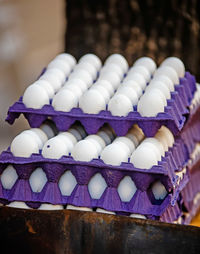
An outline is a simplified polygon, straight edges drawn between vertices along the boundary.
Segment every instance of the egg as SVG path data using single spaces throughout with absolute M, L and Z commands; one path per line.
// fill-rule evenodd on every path
M 100 92 L 101 95 L 103 96 L 106 103 L 107 104 L 110 98 L 110 95 L 108 91 L 105 87 L 98 85 L 94 85 L 96 86 L 93 86 L 89 89 L 92 90 L 93 89 Z
M 114 88 L 109 81 L 105 80 L 97 80 L 99 81 L 95 82 L 91 88 L 98 86 L 104 87 L 108 92 L 110 97 L 114 94 Z
M 69 81 L 67 81 L 65 82 L 63 87 L 70 85 L 68 86 L 73 85 L 74 85 L 80 88 L 82 92 L 82 93 L 86 91 L 88 88 L 86 83 L 82 80 L 77 78 L 78 79 L 73 79 Z
M 148 141 L 144 142 L 145 140 L 138 146 L 138 149 L 142 149 L 143 147 L 148 148 L 149 148 L 155 153 L 157 162 L 161 160 L 161 152 L 159 148 L 159 147 L 156 146 L 155 143 Z
M 65 141 L 60 138 L 59 138 L 56 136 L 47 141 L 44 145 L 42 151 L 42 155 L 44 158 L 55 159 L 59 159 L 63 156 L 68 156 L 70 151 L 69 148 L 65 142 Z
M 3 171 L 0 176 L 1 182 L 4 189 L 8 189 L 8 190 L 12 189 L 12 188 L 17 180 L 18 178 L 18 177 L 17 173 L 15 169 L 12 165 L 8 165 Z
M 48 64 L 47 69 L 56 68 L 62 71 L 65 75 L 66 76 L 68 76 L 70 74 L 71 70 L 70 63 L 69 65 L 66 61 L 59 59 L 55 59 L 53 60 Z
M 48 105 L 50 101 L 50 99 L 47 92 L 43 87 L 33 84 L 28 87 L 27 88 L 24 93 L 22 100 L 24 104 L 27 108 L 40 109 L 45 105 Z
M 109 63 L 105 65 L 104 65 L 100 72 L 102 74 L 104 72 L 114 72 L 119 76 L 120 80 L 122 80 L 124 75 L 123 69 L 118 65 L 114 63 Z
M 59 180 L 58 185 L 62 195 L 65 196 L 70 196 L 72 193 L 77 184 L 76 178 L 75 177 L 71 172 L 70 170 L 66 170 L 62 175 Z
M 48 95 L 49 99 L 52 99 L 55 93 L 53 88 L 48 81 L 44 80 L 38 80 L 33 84 L 41 86 L 43 88 L 44 88 Z
M 125 176 L 120 182 L 117 189 L 118 192 L 121 200 L 123 202 L 130 202 L 130 201 L 133 197 L 137 190 L 137 188 L 135 184 L 131 178 L 130 176 Z
M 136 148 L 139 144 L 139 142 L 135 135 L 131 134 L 132 133 L 128 133 L 127 132 L 126 137 L 129 138 L 134 144 Z
M 74 128 L 76 127 L 72 127 L 68 129 L 68 132 L 72 134 L 76 139 L 78 141 L 82 140 L 82 138 L 81 134 L 78 129 Z
M 101 130 L 97 132 L 97 135 L 101 137 L 104 141 L 106 144 L 107 145 L 111 143 L 112 142 L 112 138 L 110 137 L 108 133 L 103 130 Z
M 140 85 L 136 82 L 133 80 L 127 80 L 129 81 L 124 81 L 120 86 L 118 89 L 122 87 L 129 87 L 133 89 L 137 94 L 138 98 L 142 95 L 142 89 Z
M 50 85 L 51 85 L 54 90 L 54 94 L 55 93 L 62 87 L 63 82 L 59 76 L 57 75 L 54 74 L 56 73 L 46 71 L 43 75 L 40 76 L 39 80 L 44 80 L 48 81 Z
M 168 87 L 171 93 L 172 92 L 174 91 L 174 85 L 171 79 L 168 77 L 164 75 L 159 75 L 155 77 L 151 80 L 154 81 L 160 81 L 166 84 Z
M 171 147 L 173 146 L 174 142 L 174 137 L 172 133 L 166 126 L 162 126 L 159 130 L 164 133 L 165 136 L 168 143 L 168 146 Z
M 172 80 L 173 84 L 177 85 L 178 83 L 179 85 L 179 78 L 176 72 L 172 67 L 166 66 L 160 66 L 155 72 L 153 77 L 155 77 L 161 75 L 167 76 L 168 78 Z
M 110 100 L 108 104 L 108 109 L 114 117 L 115 116 L 127 116 L 129 112 L 132 112 L 133 110 L 133 106 L 131 101 L 126 95 L 117 93 L 119 94 L 114 95 Z
M 95 80 L 97 76 L 97 71 L 95 67 L 95 66 L 88 62 L 81 62 L 79 63 L 75 66 L 74 71 L 81 69 L 85 70 L 90 73 L 91 77 L 92 75 L 93 80 Z
M 148 146 L 141 146 L 139 145 L 136 150 L 134 150 L 130 158 L 130 162 L 137 168 L 146 169 L 150 169 L 152 166 L 157 165 L 157 158 L 156 153 L 153 149 Z
M 136 91 L 131 87 L 123 86 L 122 86 L 117 90 L 116 94 L 119 94 L 124 95 L 129 98 L 132 104 L 133 105 L 137 105 L 138 100 L 138 96 Z
M 29 157 L 34 153 L 39 153 L 39 146 L 37 140 L 34 136 L 26 133 L 22 133 L 18 135 L 13 139 L 13 140 L 11 144 L 10 149 L 13 155 L 17 157 Z
M 78 106 L 78 97 L 75 93 L 68 89 L 64 89 L 60 91 L 53 97 L 52 104 L 53 108 L 57 111 L 69 112 L 71 109 Z
M 6 206 L 14 208 L 26 209 L 30 209 L 31 208 L 27 206 L 25 202 L 18 201 L 15 201 L 11 202 Z
M 78 85 L 74 84 L 68 84 L 68 82 L 66 82 L 63 87 L 62 90 L 68 90 L 72 91 L 75 96 L 79 98 L 78 99 L 82 96 L 83 93 L 81 89 Z
M 81 69 L 77 69 L 79 70 L 74 70 L 70 75 L 68 79 L 68 81 L 74 80 L 75 79 L 79 79 L 83 81 L 84 81 L 88 88 L 92 85 L 93 81 L 93 79 L 91 75 L 88 71 Z
M 88 184 L 88 190 L 90 195 L 92 199 L 100 199 L 102 195 L 107 187 L 106 181 L 105 180 L 100 173 L 96 173 L 96 174 L 92 176 Z
M 100 58 L 95 55 L 96 54 L 89 53 L 84 55 L 79 59 L 78 63 L 79 61 L 79 63 L 83 62 L 87 62 L 93 65 L 94 67 L 95 65 L 96 70 L 99 71 L 102 65 Z
M 121 81 L 119 77 L 116 73 L 112 71 L 113 72 L 109 71 L 105 71 L 102 73 L 100 73 L 98 80 L 98 81 L 101 80 L 105 80 L 109 82 L 110 82 L 110 83 L 113 87 L 114 90 L 117 89 L 120 84 L 120 80 Z
M 166 99 L 170 99 L 171 97 L 170 91 L 168 87 L 164 82 L 160 81 L 152 80 L 147 87 L 145 91 L 145 92 L 153 88 L 156 88 L 160 90 L 164 95 Z
M 119 65 L 123 70 L 124 74 L 125 73 L 127 72 L 129 67 L 127 62 L 125 58 L 121 55 L 116 53 L 117 54 L 112 54 L 108 57 L 107 58 L 104 64 L 106 65 L 112 63 Z
M 123 79 L 123 83 L 129 81 L 133 81 L 139 84 L 137 85 L 141 85 L 140 86 L 143 91 L 145 89 L 147 84 L 144 77 L 139 73 L 133 72 L 135 73 L 130 73 L 129 75 L 129 71 L 128 73 L 124 80 Z
M 63 60 L 69 64 L 71 69 L 73 69 L 73 68 L 75 65 L 77 61 L 76 61 L 75 57 L 68 53 L 61 53 L 57 55 L 55 59 L 59 59 Z
M 81 124 L 75 124 L 74 126 L 73 124 L 73 129 L 77 130 L 80 134 L 82 138 L 85 138 L 87 135 L 87 133 L 84 128 Z
M 48 139 L 45 133 L 42 133 L 42 130 L 36 128 L 34 129 L 35 128 L 32 129 L 23 131 L 21 134 L 26 134 L 30 135 L 34 138 L 38 145 L 39 149 L 43 149 L 42 148 L 44 144 Z
M 180 78 L 184 77 L 185 73 L 185 67 L 183 63 L 179 58 L 175 57 L 169 57 L 165 59 L 161 64 L 161 66 L 168 66 L 173 68 L 177 73 L 177 74 Z
M 86 207 L 80 207 L 71 205 L 67 205 L 66 209 L 73 210 L 84 211 L 91 212 L 94 211 L 90 208 Z
M 93 159 L 98 158 L 98 149 L 94 143 L 89 140 L 81 140 L 76 144 L 72 150 L 71 154 L 74 159 L 74 160 L 79 161 L 91 161 Z
M 156 183 L 155 181 L 151 187 L 152 192 L 156 200 L 162 200 L 167 196 L 167 192 L 165 187 L 160 181 L 156 181 Z
M 164 148 L 165 153 L 167 151 L 168 151 L 169 146 L 168 148 L 168 142 L 166 136 L 163 132 L 159 130 L 154 137 L 155 138 L 159 141 L 160 141 L 160 144 L 161 142 Z
M 163 156 L 164 156 L 165 152 L 163 144 L 157 139 L 153 137 L 151 138 L 145 138 L 142 143 L 144 144 L 145 143 L 149 143 L 153 144 L 156 148 L 157 149 L 158 149 L 160 154 Z
M 106 109 L 106 101 L 104 97 L 99 91 L 94 89 L 90 89 L 89 91 L 85 92 L 81 98 L 80 97 L 79 103 L 79 107 L 82 109 L 84 113 L 93 114 L 97 114 L 101 111 Z
M 105 163 L 111 165 L 119 166 L 122 162 L 128 162 L 128 159 L 129 155 L 126 149 L 119 144 L 115 143 L 112 143 L 104 148 L 100 156 L 100 157 L 104 162 Z
M 134 124 L 132 128 L 129 129 L 128 134 L 133 134 L 137 139 L 139 143 L 144 139 L 144 134 L 141 128 L 136 124 Z
M 89 135 L 84 139 L 87 140 L 93 140 L 99 144 L 101 151 L 106 145 L 106 144 L 104 140 L 101 136 L 93 134 Z
M 69 142 L 71 142 L 73 146 L 77 143 L 77 139 L 76 139 L 75 135 L 74 135 L 68 131 L 64 132 L 60 132 L 57 136 L 58 138 L 58 136 L 64 139 L 66 138 L 66 139 L 71 141 Z
M 63 141 L 67 147 L 69 154 L 71 152 L 74 146 L 74 144 L 70 137 L 66 135 L 62 134 L 59 134 L 55 137 L 61 139 L 62 143 Z M 71 134 L 73 136 L 70 132 L 69 134 Z
M 130 156 L 130 154 L 133 154 L 131 153 L 135 150 L 135 146 L 133 142 L 127 137 L 118 137 L 113 141 L 113 145 L 115 143 L 120 143 L 120 142 L 126 145 L 127 146 L 129 151 L 128 151 Z
M 153 117 L 157 116 L 158 113 L 164 112 L 164 109 L 167 103 L 166 99 L 162 92 L 160 90 L 156 88 L 152 88 L 152 89 L 144 93 L 139 100 L 137 107 L 137 111 L 139 112 L 141 116 L 146 117 Z
M 152 58 L 148 57 L 142 57 L 138 59 L 134 62 L 134 66 L 143 66 L 147 68 L 152 75 L 156 69 L 156 64 L 154 60 Z
M 129 74 L 133 73 L 137 73 L 141 74 L 144 78 L 147 83 L 150 79 L 151 78 L 151 74 L 147 68 L 143 66 L 139 65 L 135 65 L 131 67 L 128 73 Z
M 43 123 L 40 127 L 41 130 L 44 131 L 44 132 L 47 136 L 48 140 L 49 139 L 55 136 L 56 134 L 56 132 L 55 128 L 53 128 L 51 124 Z
M 133 218 L 146 219 L 146 217 L 144 215 L 140 214 L 132 214 L 129 216 Z
M 61 70 L 57 68 L 52 68 L 54 67 L 46 69 L 45 74 L 45 75 L 48 74 L 46 75 L 50 74 L 55 76 L 60 82 L 62 84 L 65 82 L 66 78 L 66 74 Z
M 36 193 L 40 193 L 44 187 L 48 180 L 45 173 L 42 168 L 36 168 L 31 174 L 29 180 L 29 181 L 32 191 Z
M 63 205 L 56 205 L 44 203 L 43 204 L 42 203 L 38 209 L 39 210 L 62 210 L 63 209 Z
M 96 211 L 96 212 L 101 213 L 110 214 L 115 215 L 115 212 L 109 211 L 101 208 L 97 208 Z

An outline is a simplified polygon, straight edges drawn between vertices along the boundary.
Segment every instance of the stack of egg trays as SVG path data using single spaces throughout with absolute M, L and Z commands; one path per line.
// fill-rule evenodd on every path
M 188 109 L 196 89 L 196 82 L 195 77 L 188 72 L 186 72 L 184 78 L 180 78 L 180 84 L 175 86 L 175 91 L 171 93 L 171 99 L 167 100 L 167 105 L 164 112 L 159 114 L 155 117 L 142 117 L 137 110 L 137 106 L 134 107 L 133 111 L 124 117 L 114 116 L 107 110 L 102 111 L 98 114 L 86 114 L 79 108 L 74 108 L 69 112 L 55 111 L 51 104 L 45 105 L 40 109 L 35 109 L 27 108 L 23 103 L 21 98 L 9 108 L 6 121 L 11 124 L 13 124 L 16 118 L 23 114 L 32 128 L 41 126 L 40 125 L 48 118 L 52 119 L 59 131 L 66 131 L 77 120 L 81 122 L 88 134 L 95 134 L 104 123 L 108 123 L 114 130 L 118 136 L 122 136 L 126 134 L 128 130 L 133 124 L 137 123 L 147 137 L 154 136 L 158 129 L 163 125 L 170 129 L 174 135 L 177 135 L 183 127 L 186 120 L 186 116 L 190 114 Z
M 189 154 L 186 146 L 181 138 L 176 138 L 174 145 L 165 155 L 159 163 L 148 170 L 135 168 L 131 162 L 123 163 L 119 166 L 113 166 L 105 164 L 101 159 L 94 159 L 90 162 L 82 162 L 76 161 L 70 156 L 64 156 L 59 160 L 43 158 L 41 154 L 34 154 L 29 158 L 16 157 L 8 150 L 2 153 L 0 157 L 0 174 L 8 165 L 12 165 L 17 170 L 18 178 L 11 190 L 5 190 L 0 182 L 0 198 L 2 203 L 5 203 L 17 200 L 27 202 L 35 208 L 42 203 L 61 204 L 65 205 L 67 204 L 95 208 L 97 207 L 116 212 L 133 213 L 142 214 L 146 216 L 150 216 L 155 219 L 159 218 L 169 206 L 175 206 L 182 190 L 188 182 L 189 178 L 186 168 L 189 158 Z M 136 185 L 137 189 L 130 202 L 122 202 L 119 196 L 117 189 L 120 182 L 126 176 L 130 176 Z M 99 199 L 92 199 L 88 190 L 88 185 L 90 178 L 99 172 L 106 181 L 107 187 Z M 42 168 L 46 174 L 48 180 L 43 189 L 40 193 L 34 193 L 31 189 L 29 182 L 29 178 L 32 172 L 38 167 Z M 58 183 L 60 177 L 66 170 L 70 170 L 76 179 L 77 183 L 70 196 L 63 196 L 59 188 Z M 150 187 L 157 179 L 162 182 L 169 193 L 163 201 L 155 200 Z

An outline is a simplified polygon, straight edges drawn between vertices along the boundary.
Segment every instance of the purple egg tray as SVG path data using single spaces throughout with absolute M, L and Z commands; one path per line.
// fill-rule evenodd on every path
M 58 160 L 43 158 L 41 154 L 32 154 L 31 158 L 14 157 L 9 150 L 2 153 L 0 157 L 0 174 L 9 165 L 13 165 L 17 172 L 18 178 L 11 190 L 5 190 L 0 182 L 0 199 L 12 201 L 16 200 L 26 202 L 45 203 L 81 206 L 92 207 L 92 208 L 99 207 L 107 210 L 114 211 L 137 213 L 148 215 L 160 216 L 169 205 L 175 205 L 177 199 L 180 193 L 189 180 L 189 172 L 187 169 L 181 177 L 176 174 L 180 173 L 186 166 L 189 159 L 189 155 L 185 145 L 178 137 L 173 147 L 167 152 L 158 165 L 154 166 L 148 170 L 135 168 L 131 162 L 123 163 L 119 166 L 113 166 L 105 164 L 101 159 L 94 159 L 90 162 L 82 162 L 76 161 L 70 156 L 64 156 Z M 122 202 L 118 193 L 117 188 L 120 182 L 125 176 L 130 176 L 132 180 L 136 185 L 137 189 L 130 202 Z M 107 186 L 99 199 L 92 199 L 88 190 L 88 184 L 91 178 L 98 173 L 102 174 Z M 59 188 L 58 183 L 61 176 L 66 170 L 70 170 L 76 179 L 77 183 L 70 196 L 63 196 Z M 40 166 L 46 174 L 47 182 L 40 193 L 34 193 L 31 188 L 29 182 L 29 178 L 32 172 Z M 155 199 L 152 193 L 151 186 L 156 180 L 160 180 L 164 185 L 169 194 L 162 202 Z
M 108 110 L 102 111 L 98 114 L 84 114 L 80 108 L 74 108 L 69 112 L 55 111 L 51 104 L 50 105 L 46 105 L 41 109 L 36 109 L 26 108 L 22 101 L 22 97 L 9 108 L 6 120 L 8 123 L 13 124 L 16 118 L 23 114 L 32 128 L 41 126 L 42 123 L 47 119 L 52 119 L 56 125 L 59 131 L 67 131 L 70 126 L 76 121 L 80 121 L 89 135 L 97 132 L 101 126 L 102 126 L 106 123 L 110 124 L 113 128 L 118 136 L 122 136 L 126 134 L 129 129 L 133 124 L 137 123 L 143 131 L 147 137 L 154 136 L 158 129 L 163 125 L 164 125 L 170 129 L 174 135 L 177 135 L 183 127 L 189 112 L 188 106 L 189 106 L 196 90 L 196 82 L 195 77 L 188 72 L 185 72 L 185 77 L 180 79 L 180 84 L 175 86 L 175 91 L 171 93 L 171 99 L 167 101 L 167 105 L 164 112 L 159 114 L 155 117 L 142 117 L 137 111 L 137 107 L 134 108 L 134 111 L 129 113 L 126 117 L 112 116 Z

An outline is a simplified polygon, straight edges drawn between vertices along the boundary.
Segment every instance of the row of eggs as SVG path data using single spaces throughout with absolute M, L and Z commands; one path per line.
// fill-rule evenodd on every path
M 167 104 L 167 101 L 171 96 L 170 92 L 174 91 L 174 85 L 179 83 L 179 77 L 183 77 L 185 72 L 185 68 L 181 60 L 175 57 L 166 58 L 158 69 L 156 69 L 156 64 L 151 58 L 147 57 L 140 58 L 134 62 L 133 66 L 129 69 L 126 59 L 121 54 L 112 54 L 106 60 L 102 68 L 101 60 L 95 54 L 87 54 L 81 57 L 76 65 L 75 57 L 64 53 L 59 55 L 51 61 L 43 75 L 32 85 L 27 88 L 23 96 L 23 101 L 26 106 L 30 108 L 42 108 L 45 104 L 49 104 L 51 98 L 54 109 L 58 111 L 69 112 L 71 109 L 79 106 L 84 113 L 97 114 L 101 111 L 108 109 L 112 115 L 121 116 L 125 116 L 132 112 L 135 105 L 138 105 L 137 110 L 143 116 L 155 116 L 160 112 L 164 112 L 164 108 Z M 53 79 L 60 79 L 57 83 Z M 60 71 L 63 75 L 59 75 Z
M 89 161 L 100 158 L 107 164 L 111 165 L 118 166 L 123 162 L 128 162 L 130 157 L 130 162 L 134 164 L 135 167 L 139 168 L 148 169 L 157 164 L 168 149 L 173 146 L 174 140 L 173 134 L 171 132 L 167 127 L 163 126 L 159 129 L 155 136 L 151 138 L 145 138 L 141 129 L 135 124 L 124 137 L 116 137 L 111 127 L 101 127 L 97 134 L 87 135 L 87 134 L 82 126 L 75 125 L 65 132 L 61 132 L 57 135 L 52 137 L 48 136 L 44 129 L 45 123 L 39 128 L 33 128 L 22 132 L 14 138 L 11 144 L 10 149 L 14 156 L 21 157 L 29 157 L 34 153 L 41 153 L 44 158 L 55 159 L 59 159 L 63 156 L 71 155 L 75 161 Z

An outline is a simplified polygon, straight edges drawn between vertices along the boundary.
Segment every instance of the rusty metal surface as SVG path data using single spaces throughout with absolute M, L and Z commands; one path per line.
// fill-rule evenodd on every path
M 200 253 L 200 228 L 196 227 L 162 223 L 154 221 L 135 219 L 123 216 L 119 216 L 95 213 L 65 210 L 55 211 L 45 211 L 17 209 L 3 206 L 0 210 L 0 241 L 6 248 L 6 254 L 18 252 L 27 253 L 74 253 L 96 253 L 94 254 L 111 253 L 119 254 L 126 253 L 149 253 L 189 253 Z

